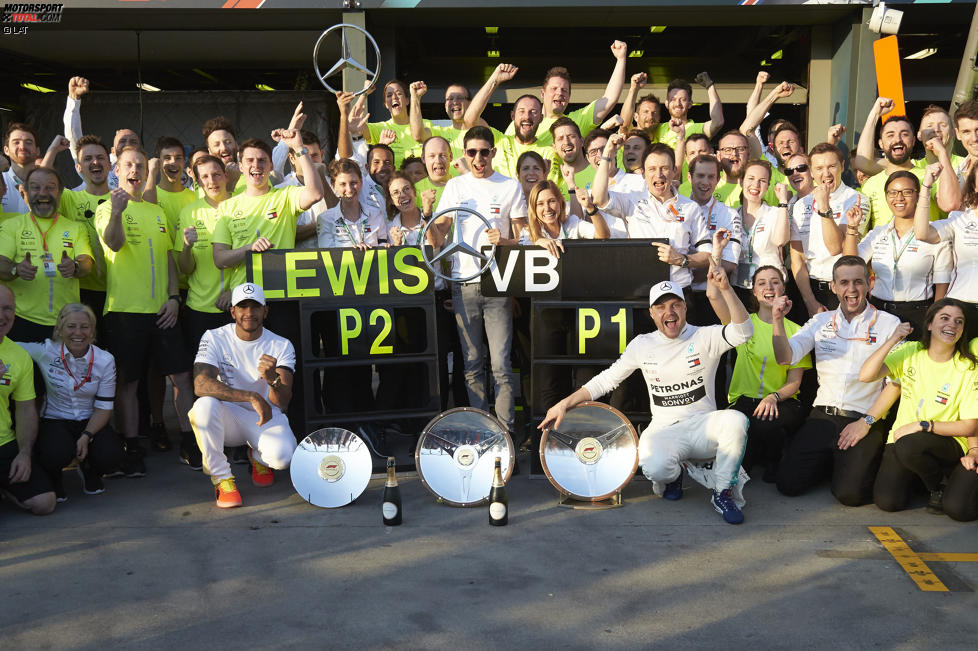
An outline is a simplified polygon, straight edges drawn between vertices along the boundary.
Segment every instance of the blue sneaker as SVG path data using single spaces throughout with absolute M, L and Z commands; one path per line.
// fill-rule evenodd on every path
M 683 495 L 683 485 L 684 471 L 681 467 L 679 476 L 674 480 L 666 484 L 662 497 L 667 500 L 674 501 L 681 499 Z
M 741 524 L 744 520 L 744 516 L 732 498 L 730 489 L 726 489 L 720 492 L 714 491 L 711 501 L 716 511 L 722 514 L 724 520 L 730 524 Z

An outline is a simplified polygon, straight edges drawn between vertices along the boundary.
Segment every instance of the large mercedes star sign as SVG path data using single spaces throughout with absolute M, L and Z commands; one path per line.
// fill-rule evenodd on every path
M 381 67 L 381 55 L 379 47 L 373 37 L 364 29 L 356 24 L 340 23 L 332 26 L 324 31 L 316 42 L 313 55 L 314 67 L 317 76 L 326 89 L 335 94 L 341 90 L 331 87 L 326 80 L 349 68 L 362 72 L 368 77 L 370 83 L 361 90 L 354 92 L 354 96 L 359 96 L 372 88 L 378 78 Z M 348 29 L 362 33 L 373 48 L 376 55 L 376 69 L 372 71 L 363 64 L 352 57 L 347 33 Z M 340 30 L 341 42 L 340 57 L 327 72 L 322 73 L 319 67 L 319 59 L 318 55 L 320 47 L 329 34 L 336 30 Z
M 468 282 L 481 276 L 493 263 L 496 245 L 492 245 L 488 255 L 483 253 L 463 240 L 461 233 L 458 212 L 470 213 L 482 221 L 488 229 L 494 228 L 493 224 L 485 217 L 474 209 L 461 206 L 456 206 L 441 211 L 428 220 L 421 232 L 420 242 L 426 241 L 428 231 L 439 217 L 452 213 L 453 222 L 451 240 L 446 242 L 440 252 L 429 259 L 427 247 L 421 247 L 423 260 L 434 275 L 447 281 L 454 282 Z M 482 261 L 481 267 L 477 273 L 467 277 L 455 278 L 445 275 L 440 271 L 438 263 L 443 259 L 456 253 L 468 255 Z

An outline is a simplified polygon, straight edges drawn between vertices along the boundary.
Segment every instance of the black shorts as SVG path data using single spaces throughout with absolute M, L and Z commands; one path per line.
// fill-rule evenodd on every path
M 22 503 L 41 494 L 54 491 L 47 475 L 37 463 L 32 463 L 30 478 L 25 482 L 11 483 L 9 480 L 10 466 L 20 450 L 15 440 L 0 446 L 0 488 L 9 493 L 17 500 Z
M 186 307 L 181 313 L 181 320 L 179 325 L 182 329 L 185 346 L 191 360 L 195 359 L 200 340 L 205 331 L 218 328 L 232 322 L 229 312 L 211 313 L 197 311 Z
M 22 317 L 17 316 L 7 336 L 13 341 L 22 342 L 43 343 L 46 339 L 53 338 L 54 325 L 45 325 L 28 320 Z
M 155 314 L 108 312 L 104 318 L 104 339 L 110 352 L 114 355 L 120 384 L 138 380 L 145 375 L 150 363 L 150 355 L 156 361 L 159 371 L 163 376 L 190 371 L 191 361 L 187 354 L 180 325 L 161 330 L 155 323 L 159 317 Z

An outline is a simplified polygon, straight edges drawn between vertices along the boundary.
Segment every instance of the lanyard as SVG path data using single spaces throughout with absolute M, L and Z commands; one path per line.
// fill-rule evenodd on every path
M 416 237 L 416 240 L 413 245 L 418 246 L 421 240 L 421 229 L 413 229 L 406 227 L 402 225 L 401 230 L 404 235 L 405 244 L 411 245 L 408 239 L 408 234 L 414 233 Z
M 754 222 L 749 230 L 744 223 L 744 217 L 746 214 L 746 206 L 742 204 L 740 208 L 741 216 L 741 224 L 743 229 L 748 231 L 748 237 L 747 246 L 745 247 L 747 255 L 747 264 L 752 266 L 754 248 L 753 250 L 753 242 L 758 229 L 758 227 L 760 220 L 759 216 L 755 217 Z
M 54 228 L 60 216 L 58 213 L 46 231 L 42 231 L 40 226 L 37 221 L 32 212 L 30 212 L 29 215 L 31 220 L 41 236 L 43 248 L 46 254 L 49 252 L 47 243 L 46 242 L 46 236 Z
M 915 238 L 912 229 L 907 235 L 899 252 L 897 250 L 899 242 L 896 237 L 895 229 L 891 229 L 889 233 L 891 239 L 893 250 L 892 249 L 893 261 L 893 271 L 896 272 L 898 263 L 904 253 L 911 242 L 913 242 Z
M 362 220 L 357 220 L 356 225 L 357 225 L 357 229 L 360 235 L 360 241 L 358 242 L 354 236 L 353 232 L 345 218 L 341 216 L 341 221 L 352 243 L 355 245 L 364 243 L 365 239 L 365 234 L 363 230 L 363 225 Z
M 81 380 L 76 379 L 71 370 L 64 354 L 64 345 L 62 342 L 61 347 L 60 356 L 62 364 L 64 368 L 74 382 L 74 391 L 76 391 L 91 380 L 91 376 L 94 360 L 94 348 L 90 347 L 90 353 L 87 371 Z
M 845 337 L 841 336 L 836 324 L 836 318 L 841 308 L 836 310 L 836 311 L 833 315 L 831 323 L 833 331 L 838 338 L 849 341 L 863 341 L 870 342 L 870 337 L 869 332 L 878 319 L 879 311 L 874 307 L 868 304 L 867 309 L 872 309 L 874 313 L 873 317 L 867 327 L 866 335 L 863 337 Z

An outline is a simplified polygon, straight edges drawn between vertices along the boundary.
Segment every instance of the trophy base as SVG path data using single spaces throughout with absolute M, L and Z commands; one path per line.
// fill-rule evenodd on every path
M 617 491 L 613 496 L 604 499 L 595 501 L 583 501 L 572 497 L 564 493 L 559 493 L 558 506 L 580 510 L 602 510 L 621 507 L 624 505 L 622 497 L 621 491 Z

